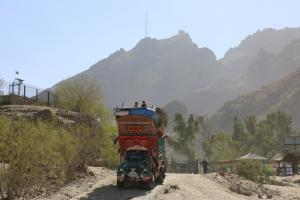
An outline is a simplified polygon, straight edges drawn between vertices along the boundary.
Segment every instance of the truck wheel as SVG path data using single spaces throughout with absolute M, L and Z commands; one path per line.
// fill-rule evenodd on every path
M 162 184 L 165 178 L 165 169 L 164 168 L 160 168 L 160 173 L 156 181 L 158 182 L 156 183 Z
M 154 188 L 155 184 L 153 178 L 151 179 L 145 183 L 145 189 L 150 190 Z
M 157 182 L 158 184 L 162 184 L 164 180 L 164 176 L 162 174 L 158 177 Z
M 119 182 L 121 181 L 117 180 L 117 186 L 119 189 L 123 189 L 124 187 L 124 182 Z

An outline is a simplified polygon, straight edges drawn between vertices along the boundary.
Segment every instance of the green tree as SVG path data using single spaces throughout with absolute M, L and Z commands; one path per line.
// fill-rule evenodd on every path
M 269 113 L 266 117 L 266 121 L 274 133 L 274 134 L 276 138 L 276 144 L 274 144 L 280 148 L 284 145 L 283 144 L 282 142 L 285 136 L 289 136 L 295 133 L 292 128 L 292 116 L 282 111 L 275 111 L 277 112 Z
M 254 142 L 257 132 L 257 120 L 255 116 L 247 116 L 244 122 L 245 131 L 242 132 L 241 136 L 241 140 L 240 140 L 243 145 L 248 149 L 248 151 L 250 150 L 253 144 L 255 144 L 255 142 Z
M 256 116 L 250 115 L 252 116 L 247 116 L 244 122 L 245 124 L 246 129 L 249 134 L 253 136 L 256 134 L 257 121 Z
M 174 138 L 169 138 L 169 144 L 173 147 L 175 151 L 183 154 L 187 156 L 189 160 L 195 160 L 194 143 L 197 134 L 199 134 L 201 124 L 204 118 L 200 117 L 196 117 L 195 119 L 194 115 L 189 115 L 188 119 L 186 121 L 183 117 L 181 113 L 176 113 L 174 119 L 174 127 L 173 127 L 175 134 L 176 132 L 176 137 Z
M 268 124 L 266 120 L 261 120 L 258 124 L 256 129 L 257 129 L 255 136 L 253 139 L 252 143 L 251 150 L 252 151 L 264 156 L 270 156 L 274 155 L 275 151 L 276 153 L 278 149 L 275 144 L 276 142 L 276 138 L 273 131 L 272 130 L 270 124 Z
M 93 159 L 98 159 L 100 154 L 105 163 L 110 166 L 115 165 L 117 158 L 117 147 L 113 143 L 111 138 L 114 137 L 114 132 L 111 132 L 112 129 L 106 127 L 115 127 L 111 123 L 111 116 L 110 114 L 104 105 L 100 91 L 100 88 L 94 80 L 90 80 L 85 76 L 77 76 L 75 78 L 63 81 L 55 90 L 55 94 L 58 100 L 57 103 L 59 107 L 69 110 L 80 112 L 88 113 L 88 115 L 98 119 L 98 122 L 94 120 L 89 120 L 82 124 L 77 125 L 73 127 L 72 131 L 79 144 L 78 156 L 79 162 L 78 168 L 84 171 L 86 168 L 87 163 L 92 162 Z
M 246 151 L 252 151 L 261 155 L 269 157 L 273 155 L 281 149 L 283 145 L 283 138 L 290 135 L 294 133 L 292 129 L 292 119 L 291 115 L 281 111 L 278 111 L 267 114 L 266 118 L 259 121 L 257 119 L 255 116 L 247 116 L 243 123 L 236 119 L 233 128 L 233 139 L 237 140 L 236 139 L 238 135 L 241 138 L 238 140 L 243 147 L 245 147 Z M 245 127 L 243 131 L 239 131 L 243 128 L 240 127 Z
M 56 102 L 59 107 L 77 112 L 84 112 L 92 114 L 98 116 L 96 115 L 102 114 L 106 112 L 102 99 L 100 88 L 96 83 L 96 81 L 92 80 L 85 76 L 77 76 L 77 77 L 70 79 L 64 81 L 56 87 L 55 92 L 56 97 L 58 102 Z
M 234 117 L 233 133 L 233 139 L 237 141 L 240 141 L 242 137 L 242 136 L 244 133 L 244 126 L 240 119 L 238 117 Z
M 207 157 L 211 160 L 227 160 L 239 157 L 243 152 L 242 148 L 238 141 L 233 140 L 231 135 L 227 133 L 223 132 L 214 135 L 209 139 L 205 140 L 203 143 L 203 149 Z

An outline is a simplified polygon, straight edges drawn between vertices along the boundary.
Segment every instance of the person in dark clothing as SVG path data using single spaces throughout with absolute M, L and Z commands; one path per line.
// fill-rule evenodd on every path
M 137 108 L 138 106 L 138 102 L 135 102 L 134 107 Z
M 203 158 L 202 165 L 204 173 L 205 175 L 207 172 L 208 166 L 208 162 L 204 159 Z
M 141 107 L 143 108 L 147 108 L 146 102 L 144 101 L 142 101 L 142 103 Z

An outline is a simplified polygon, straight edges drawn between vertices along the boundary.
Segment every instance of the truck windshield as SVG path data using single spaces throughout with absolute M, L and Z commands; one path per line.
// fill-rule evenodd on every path
M 126 152 L 126 156 L 125 157 L 126 161 L 131 162 L 140 162 L 148 160 L 149 156 L 148 155 L 148 151 L 140 150 L 130 150 Z

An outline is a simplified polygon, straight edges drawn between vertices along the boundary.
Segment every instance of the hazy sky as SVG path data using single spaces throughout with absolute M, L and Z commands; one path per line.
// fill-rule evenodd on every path
M 30 84 L 44 88 L 49 87 L 59 81 L 89 68 L 89 66 L 106 57 L 120 48 L 131 49 L 139 40 L 145 36 L 145 12 L 148 12 L 148 22 L 149 36 L 157 38 L 164 38 L 177 34 L 178 30 L 184 30 L 189 33 L 194 42 L 201 47 L 206 46 L 213 50 L 220 59 L 228 48 L 237 46 L 241 40 L 251 33 L 255 32 L 259 29 L 270 27 L 274 28 L 293 27 L 300 27 L 300 1 L 296 0 L 179 0 L 66 0 L 0 0 L 0 77 L 8 81 L 14 79 L 15 70 L 20 71 L 20 77 Z

